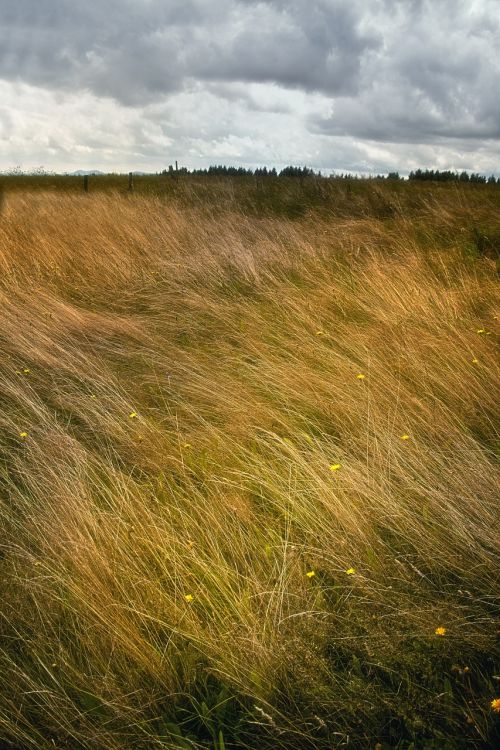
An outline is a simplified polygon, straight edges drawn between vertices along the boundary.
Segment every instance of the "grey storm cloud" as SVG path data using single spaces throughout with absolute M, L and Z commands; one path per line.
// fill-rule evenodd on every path
M 232 2 L 228 0 L 113 0 L 106 2 L 90 0 L 80 4 L 69 0 L 22 0 L 12 3 L 4 1 L 0 8 L 0 77 L 11 80 L 23 80 L 32 84 L 66 88 L 84 88 L 98 94 L 111 96 L 126 104 L 137 104 L 180 89 L 190 80 L 271 82 L 287 87 L 346 94 L 357 90 L 362 55 L 382 42 L 376 33 L 360 31 L 353 3 L 334 0 L 317 0 L 313 2 Z
M 245 24 L 241 24 L 236 33 L 219 41 L 214 39 L 208 47 L 208 53 L 197 73 L 203 79 L 277 83 L 287 87 L 336 94 L 357 92 L 362 55 L 382 44 L 378 34 L 360 30 L 353 3 L 329 1 L 320 2 L 294 2 L 240 3 L 240 8 L 246 6 Z
M 167 112 L 169 102 L 180 102 L 189 109 L 192 128 L 196 129 L 194 111 L 186 96 L 198 95 L 205 114 L 217 120 L 226 106 L 213 104 L 213 115 L 206 109 L 210 97 L 238 109 L 239 119 L 283 113 L 289 128 L 294 110 L 297 123 L 314 139 L 351 138 L 374 143 L 440 144 L 452 140 L 482 144 L 500 140 L 500 0 L 237 0 L 0 0 L 0 80 L 13 85 L 23 84 L 60 96 L 88 95 L 149 117 L 154 134 L 158 112 Z M 230 117 L 225 113 L 220 133 L 244 139 L 243 127 L 230 133 Z M 9 111 L 0 115 L 8 130 Z M 310 97 L 310 111 L 300 97 Z M 180 128 L 172 114 L 172 130 Z M 276 91 L 275 102 L 268 91 Z
M 386 28 L 383 51 L 377 50 L 365 60 L 359 96 L 341 97 L 334 101 L 331 116 L 313 119 L 311 125 L 323 133 L 354 136 L 378 141 L 416 143 L 437 142 L 441 139 L 500 139 L 500 104 L 495 92 L 500 89 L 500 48 L 499 7 L 496 2 L 466 2 L 441 0 L 440 4 L 416 0 L 402 12 L 403 3 L 389 2 L 385 5 L 394 11 L 391 25 Z

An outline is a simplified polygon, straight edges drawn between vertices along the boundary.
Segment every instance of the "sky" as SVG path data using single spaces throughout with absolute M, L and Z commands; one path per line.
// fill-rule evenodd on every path
M 159 171 L 175 161 L 191 169 L 224 163 L 246 167 L 304 165 L 323 171 L 374 173 L 398 171 L 404 175 L 416 167 L 463 170 L 500 174 L 500 0 L 0 0 L 0 169 L 43 167 L 48 170 Z

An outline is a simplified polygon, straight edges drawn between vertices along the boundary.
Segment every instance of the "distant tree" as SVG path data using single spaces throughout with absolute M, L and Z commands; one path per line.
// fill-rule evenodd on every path
M 210 165 L 206 173 L 210 176 L 238 176 L 253 175 L 252 169 L 246 169 L 242 167 L 238 167 L 221 165 Z
M 432 170 L 424 170 L 418 169 L 409 173 L 408 180 L 421 180 L 447 182 L 448 181 L 457 181 L 467 183 L 471 182 L 480 184 L 484 184 L 488 181 L 489 182 L 485 176 L 478 173 L 472 173 L 470 174 L 465 170 L 460 173 L 447 170 L 446 171 Z
M 300 178 L 311 177 L 315 176 L 314 170 L 311 169 L 305 166 L 304 167 L 288 166 L 281 170 L 279 174 L 280 177 L 287 177 Z

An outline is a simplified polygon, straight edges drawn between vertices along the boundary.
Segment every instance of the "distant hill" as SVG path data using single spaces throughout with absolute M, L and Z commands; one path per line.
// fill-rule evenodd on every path
M 67 174 L 70 176 L 81 176 L 88 175 L 92 176 L 105 175 L 109 175 L 110 173 L 97 170 L 90 171 L 90 170 L 78 170 Z M 134 171 L 131 173 L 135 176 L 142 176 L 147 175 L 152 173 L 141 171 Z

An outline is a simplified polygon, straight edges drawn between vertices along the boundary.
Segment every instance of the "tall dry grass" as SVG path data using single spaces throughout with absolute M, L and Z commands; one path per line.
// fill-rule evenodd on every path
M 471 233 L 478 209 L 450 190 L 448 205 L 430 204 L 425 215 L 346 219 L 309 215 L 299 221 L 248 218 L 237 212 L 171 206 L 154 197 L 74 196 L 23 193 L 7 196 L 0 222 L 0 497 L 1 501 L 0 746 L 18 749 L 235 748 L 449 748 L 493 746 L 496 736 L 490 703 L 498 689 L 494 659 L 498 538 L 497 331 L 498 292 L 494 260 L 477 252 Z

